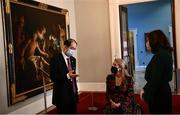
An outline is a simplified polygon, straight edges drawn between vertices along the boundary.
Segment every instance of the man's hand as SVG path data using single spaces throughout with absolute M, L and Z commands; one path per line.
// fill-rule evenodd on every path
M 78 74 L 74 74 L 74 70 L 70 70 L 72 71 L 69 71 L 68 75 L 70 76 L 68 77 L 75 78 L 73 77 L 78 77 L 80 75 Z

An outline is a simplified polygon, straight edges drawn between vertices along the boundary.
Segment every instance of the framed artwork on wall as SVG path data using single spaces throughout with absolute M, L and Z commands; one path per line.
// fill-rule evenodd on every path
M 48 90 L 52 89 L 52 83 L 49 77 L 49 62 L 51 57 L 56 54 L 60 52 L 63 45 L 64 40 L 69 38 L 68 10 L 55 7 L 49 5 L 34 1 L 28 0 L 2 0 L 3 10 L 4 25 L 5 35 L 4 40 L 5 38 L 7 71 L 8 93 L 8 98 L 9 106 L 19 102 L 43 92 L 43 76 L 45 79 L 46 89 Z

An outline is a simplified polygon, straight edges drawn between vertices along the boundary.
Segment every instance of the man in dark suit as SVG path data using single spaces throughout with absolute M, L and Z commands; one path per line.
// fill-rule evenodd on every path
M 75 51 L 77 46 L 77 42 L 73 39 L 69 39 L 64 42 L 64 46 L 61 53 L 53 57 L 52 58 L 50 62 L 50 76 L 53 83 L 54 83 L 53 88 L 53 93 L 52 102 L 57 108 L 57 113 L 66 114 L 66 113 L 71 114 L 76 113 L 76 107 L 78 100 L 78 92 L 77 88 L 76 77 L 79 75 L 75 73 L 76 67 L 76 60 L 72 55 L 74 51 Z

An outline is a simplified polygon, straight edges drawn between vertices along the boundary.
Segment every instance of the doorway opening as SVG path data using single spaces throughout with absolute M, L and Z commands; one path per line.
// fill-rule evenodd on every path
M 120 21 L 121 39 L 122 43 L 121 41 L 122 57 L 124 59 L 126 59 L 130 68 L 130 74 L 131 72 L 134 77 L 135 85 L 135 92 L 139 92 L 141 88 L 142 89 L 146 82 L 144 78 L 145 69 L 147 65 L 151 59 L 153 55 L 146 50 L 145 45 L 145 33 L 146 33 L 155 29 L 161 29 L 166 35 L 169 39 L 169 41 L 174 49 L 176 49 L 175 43 L 174 28 L 174 22 L 173 7 L 174 1 L 172 0 L 156 0 L 158 1 L 145 2 L 141 3 L 129 4 L 125 6 L 120 6 Z M 172 92 L 176 92 L 176 76 L 175 71 L 177 67 L 176 62 L 176 54 L 174 51 L 173 55 L 174 59 L 174 66 L 173 79 L 170 84 L 171 86 Z M 124 41 L 124 37 L 127 37 L 125 43 Z M 127 59 L 124 57 L 128 57 Z

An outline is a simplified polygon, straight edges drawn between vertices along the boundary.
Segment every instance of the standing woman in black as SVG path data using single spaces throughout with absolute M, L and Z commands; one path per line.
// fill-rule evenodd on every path
M 142 100 L 143 100 L 147 103 L 149 108 L 149 112 L 152 114 L 159 114 L 157 113 L 164 114 L 168 114 L 172 113 L 172 99 L 171 90 L 169 84 L 169 83 L 172 79 L 173 69 L 172 50 L 172 49 L 164 33 L 160 30 L 155 30 L 153 31 L 148 33 L 147 36 L 146 46 L 148 50 L 149 51 L 153 53 L 154 55 L 149 63 L 146 68 L 145 77 L 145 79 L 147 82 L 143 89 L 141 91 L 140 95 Z

